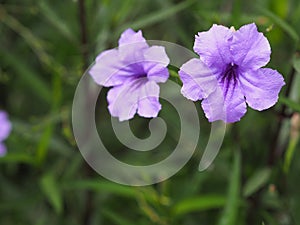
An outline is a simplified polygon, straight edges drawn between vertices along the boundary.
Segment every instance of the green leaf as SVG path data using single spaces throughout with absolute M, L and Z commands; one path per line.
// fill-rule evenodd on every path
M 55 128 L 55 124 L 53 123 L 49 123 L 43 133 L 37 148 L 36 156 L 37 164 L 42 165 L 47 155 L 53 134 L 54 128 Z M 60 104 L 61 103 L 62 93 L 62 84 L 61 77 L 56 72 L 52 77 L 52 91 L 53 89 L 52 96 L 52 105 L 51 110 L 53 114 L 54 114 L 58 113 Z
M 242 1 L 240 0 L 233 0 L 233 3 L 231 17 L 230 22 L 231 20 L 231 25 L 234 26 L 238 27 L 240 25 L 239 22 L 239 21 L 241 17 L 241 9 Z
M 111 211 L 113 210 L 104 209 L 103 211 L 102 209 L 102 214 L 106 217 L 112 221 L 112 224 L 119 225 L 131 225 L 136 223 L 134 221 L 130 221 L 121 216 L 119 215 L 121 214 Z
M 300 73 L 300 57 L 298 56 L 294 56 L 293 59 L 293 65 L 294 69 L 298 72 L 296 73 Z
M 13 124 L 13 130 L 16 135 L 21 138 L 33 143 L 37 143 L 39 144 L 43 138 L 41 137 L 45 134 L 44 133 L 40 131 L 45 131 L 47 128 L 49 123 L 53 125 L 56 125 L 59 121 L 60 123 L 60 118 L 55 115 L 50 115 L 43 119 L 39 118 L 39 128 L 35 125 L 30 124 L 27 122 L 14 119 L 12 122 Z M 70 153 L 72 153 L 72 148 L 63 141 L 60 137 L 56 136 L 52 136 L 50 140 L 49 145 L 48 147 L 52 149 L 56 152 L 66 157 L 71 156 Z M 36 165 L 37 163 L 35 154 L 33 161 Z M 11 152 L 6 157 L 10 157 Z
M 17 78 L 23 81 L 26 86 L 28 86 L 28 89 L 35 93 L 37 98 L 39 98 L 44 101 L 49 102 L 51 101 L 51 93 L 50 89 L 48 85 L 46 85 L 46 82 L 41 79 L 38 74 L 29 67 L 28 66 L 22 59 L 11 51 L 7 51 L 1 47 L 0 48 L 0 52 L 1 60 L 11 67 L 12 70 L 17 74 Z
M 290 108 L 291 109 L 295 111 L 300 112 L 300 104 L 294 101 L 282 96 L 279 97 L 279 102 L 282 104 L 284 104 Z
M 10 153 L 4 156 L 5 157 L 0 157 L 0 163 L 25 163 L 33 165 L 35 164 L 34 157 L 31 157 L 30 155 L 22 153 Z
M 46 174 L 41 178 L 40 183 L 41 189 L 56 212 L 57 213 L 61 213 L 63 208 L 62 207 L 62 198 L 60 190 L 58 186 L 57 182 L 54 177 L 53 174 Z
M 283 168 L 285 173 L 288 173 L 289 171 L 290 166 L 296 149 L 299 139 L 299 136 L 298 136 L 294 138 L 292 138 L 290 139 L 287 150 L 286 151 L 284 162 Z
M 209 194 L 208 195 L 202 196 L 198 196 L 194 198 L 188 199 L 186 199 L 178 203 L 174 206 L 173 211 L 174 215 L 180 215 L 188 213 L 195 211 L 202 211 L 206 210 L 219 208 L 225 205 L 226 201 L 225 197 L 221 195 L 217 195 Z
M 166 19 L 172 16 L 189 7 L 194 3 L 195 3 L 195 0 L 188 0 L 190 1 L 185 1 L 168 8 L 169 9 L 163 9 L 159 11 L 154 12 L 140 19 L 133 23 L 127 24 L 121 27 L 120 32 L 121 32 L 129 27 L 133 28 L 134 29 L 138 29 L 143 28 L 150 25 L 157 23 Z
M 262 225 L 279 225 L 278 221 L 274 217 L 273 215 L 266 211 L 262 211 L 264 212 L 261 212 L 263 218 L 265 222 L 262 222 Z
M 239 151 L 235 151 L 234 157 L 233 168 L 231 174 L 228 193 L 225 207 L 218 224 L 221 225 L 231 225 L 236 224 L 238 215 L 239 204 L 240 194 L 240 185 L 241 159 L 240 153 Z
M 257 191 L 267 183 L 270 177 L 271 173 L 271 169 L 267 168 L 264 168 L 257 171 L 256 172 L 253 176 L 248 179 L 243 189 L 243 195 L 244 197 L 248 197 L 250 196 Z
M 71 30 L 69 29 L 70 27 L 65 22 L 65 21 L 60 18 L 59 17 L 55 11 L 48 5 L 47 1 L 38 1 L 38 5 L 41 11 L 41 15 L 46 17 L 46 18 L 53 27 L 55 27 L 57 30 L 59 32 L 65 37 L 73 43 L 77 43 L 78 41 L 74 38 L 75 36 Z
M 43 132 L 39 141 L 36 152 L 36 162 L 38 165 L 42 165 L 46 157 L 48 150 L 49 144 L 51 140 L 54 127 L 52 124 L 50 125 L 48 125 L 48 126 Z
M 62 73 L 65 69 L 61 64 L 56 62 L 56 61 L 51 55 L 46 52 L 46 46 L 45 42 L 33 33 L 33 31 L 29 28 L 20 23 L 19 20 L 9 14 L 2 8 L 0 8 L 3 15 L 4 16 L 0 17 L 0 22 L 1 22 L 20 35 L 24 40 L 30 47 L 36 55 L 38 59 L 43 65 L 47 67 L 48 70 L 53 72 L 55 71 L 58 73 Z M 21 62 L 21 59 L 16 62 Z
M 137 192 L 135 188 L 130 187 L 106 181 L 104 181 L 97 179 L 93 179 L 95 180 L 89 180 L 71 181 L 64 183 L 62 187 L 67 190 L 71 189 L 80 190 L 86 190 L 86 189 L 95 191 L 99 191 L 103 192 L 116 194 L 127 197 L 136 197 Z
M 296 44 L 298 43 L 299 39 L 299 37 L 297 33 L 294 28 L 289 25 L 288 23 L 272 12 L 260 6 L 257 6 L 257 10 L 267 17 L 269 18 L 283 30 L 293 39 Z

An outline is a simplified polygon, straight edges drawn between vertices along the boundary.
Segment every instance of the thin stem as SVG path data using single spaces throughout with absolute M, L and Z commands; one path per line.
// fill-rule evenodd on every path
M 85 6 L 84 4 L 85 0 L 80 0 L 78 1 L 79 13 L 79 18 L 81 37 L 81 51 L 83 62 L 83 71 L 87 69 L 88 65 L 88 37 L 87 32 L 86 15 Z
M 286 118 L 286 113 L 287 107 L 284 103 L 281 107 L 280 113 L 279 114 L 279 118 L 275 132 L 273 140 L 271 146 L 270 151 L 269 149 L 268 165 L 271 166 L 273 165 L 277 157 L 280 153 L 279 144 L 279 137 L 281 129 L 283 124 L 284 118 Z M 284 94 L 285 97 L 288 98 L 291 91 L 293 82 L 296 74 L 296 70 L 293 68 L 292 68 L 289 74 L 289 78 Z
M 85 0 L 78 0 L 78 4 L 79 20 L 81 39 L 80 39 L 82 59 L 83 65 L 83 69 L 82 67 L 83 73 L 88 67 L 88 37 L 87 28 L 86 17 Z M 91 224 L 91 219 L 93 212 L 93 195 L 92 191 L 87 190 L 86 192 L 85 209 L 82 216 L 82 222 L 81 224 L 87 225 Z M 86 176 L 89 177 L 91 176 L 92 172 L 91 168 L 86 164 L 85 169 Z

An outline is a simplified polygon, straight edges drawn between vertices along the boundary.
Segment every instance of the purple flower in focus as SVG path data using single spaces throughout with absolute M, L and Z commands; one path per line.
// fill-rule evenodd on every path
M 267 68 L 261 68 L 269 62 L 271 51 L 269 43 L 265 36 L 257 30 L 257 26 L 254 23 L 245 25 L 236 31 L 220 25 L 213 25 L 208 32 L 199 32 L 195 38 L 194 51 L 199 54 L 200 59 L 192 59 L 183 65 L 180 69 L 179 74 L 183 83 L 182 94 L 187 98 L 194 101 L 202 100 L 202 107 L 206 116 L 210 122 L 218 120 L 222 120 L 229 123 L 239 121 L 246 112 L 246 103 L 252 108 L 260 111 L 268 108 L 272 106 L 277 102 L 279 93 L 283 85 L 285 84 L 282 75 L 275 70 Z
M 112 87 L 108 93 L 107 99 L 109 104 L 108 108 L 112 116 L 119 117 L 120 121 L 132 119 L 136 112 L 141 116 L 149 118 L 156 117 L 161 108 L 159 101 L 159 87 L 157 83 L 164 82 L 168 79 L 169 75 L 167 67 L 169 63 L 169 59 L 165 51 L 164 47 L 158 46 L 153 46 L 149 47 L 142 35 L 141 31 L 135 32 L 131 29 L 126 29 L 121 35 L 118 48 L 105 51 L 97 56 L 95 65 L 90 69 L 89 73 L 97 84 L 107 87 Z
M 8 116 L 6 112 L 0 110 L 0 156 L 4 156 L 6 153 L 6 147 L 3 143 L 4 140 L 9 136 L 11 129 L 11 124 L 8 118 Z

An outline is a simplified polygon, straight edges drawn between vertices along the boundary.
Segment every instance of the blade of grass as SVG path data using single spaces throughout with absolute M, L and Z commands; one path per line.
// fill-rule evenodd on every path
M 285 173 L 288 174 L 291 163 L 297 146 L 299 139 L 299 137 L 291 139 L 290 139 L 287 150 L 286 151 L 284 162 L 283 168 Z
M 264 15 L 269 18 L 283 30 L 292 38 L 295 43 L 295 45 L 297 45 L 299 41 L 299 36 L 293 27 L 291 27 L 288 23 L 272 12 L 267 9 L 263 8 L 265 7 L 258 7 L 260 6 L 256 7 L 257 10 Z
M 22 59 L 11 51 L 7 51 L 2 48 L 4 47 L 0 47 L 0 55 L 2 60 L 11 67 L 11 68 L 15 73 L 23 82 L 27 87 L 28 85 L 28 90 L 30 90 L 34 93 L 37 98 L 39 98 L 47 103 L 51 102 L 51 93 L 50 89 L 46 84 L 46 82 L 41 79 L 36 72 L 31 69 L 28 65 L 24 63 Z
M 285 173 L 288 173 L 289 171 L 290 165 L 294 157 L 294 154 L 298 144 L 300 135 L 299 136 L 300 130 L 300 114 L 298 113 L 294 113 L 291 119 L 290 138 L 287 150 L 286 151 L 283 168 Z
M 240 21 L 241 15 L 240 17 L 241 11 L 241 4 L 242 6 L 241 0 L 233 0 L 232 11 L 230 20 L 232 25 L 232 26 L 237 27 L 240 25 Z
M 137 193 L 136 189 L 134 188 L 129 187 L 113 183 L 106 181 L 102 181 L 98 179 L 89 179 L 91 180 L 87 180 L 75 181 L 77 180 L 67 182 L 62 184 L 62 188 L 65 190 L 87 190 L 100 191 L 105 193 L 109 193 L 121 195 L 122 196 L 135 198 Z
M 38 4 L 38 6 L 41 12 L 41 15 L 45 17 L 53 27 L 67 39 L 73 43 L 76 44 L 78 44 L 78 40 L 76 40 L 75 35 L 72 34 L 75 33 L 71 31 L 70 28 L 56 13 L 49 5 L 46 1 L 39 1 Z
M 35 144 L 35 143 L 39 143 L 41 140 L 42 132 L 40 132 L 40 128 L 35 126 L 35 125 L 28 124 L 27 122 L 16 120 L 12 120 L 14 128 L 13 126 L 14 131 L 19 137 L 29 141 Z M 71 156 L 70 153 L 72 152 L 72 148 L 71 148 L 67 145 L 60 139 L 56 136 L 51 139 L 49 144 L 49 148 L 53 149 L 57 152 L 61 154 L 63 156 L 67 157 Z M 47 123 L 53 123 L 55 126 L 57 121 L 50 121 Z M 35 156 L 33 160 L 36 164 L 36 157 Z M 45 126 L 45 128 L 43 127 L 44 130 L 48 126 Z
M 296 73 L 300 73 L 300 55 L 296 53 L 293 58 L 292 61 L 294 69 L 298 72 Z
M 152 25 L 158 22 L 166 19 L 172 16 L 189 7 L 194 3 L 195 3 L 195 0 L 189 0 L 175 5 L 169 8 L 154 12 L 140 19 L 133 23 L 128 23 L 121 27 L 119 33 L 128 28 L 129 27 L 133 28 L 134 29 L 138 29 L 143 28 L 147 26 Z
M 279 97 L 279 101 L 282 105 L 283 104 L 287 106 L 291 109 L 295 111 L 300 112 L 300 104 L 294 101 L 282 96 Z
M 6 12 L 6 11 L 0 4 L 0 14 L 2 14 L 1 18 L 0 16 L 0 21 L 14 31 L 21 36 L 30 47 L 37 56 L 39 61 L 50 71 L 53 72 L 61 73 L 65 71 L 65 68 L 60 64 L 56 62 L 54 58 L 49 55 L 45 50 L 44 45 L 45 45 L 43 41 L 38 38 L 31 30 L 23 25 L 15 18 Z
M 228 192 L 226 203 L 225 207 L 218 224 L 221 225 L 231 225 L 236 224 L 238 215 L 239 204 L 240 194 L 240 182 L 241 162 L 241 158 L 240 153 L 239 151 L 235 151 L 234 157 L 233 168 L 231 174 Z
M 135 223 L 132 221 L 130 221 L 121 216 L 117 213 L 113 212 L 113 211 L 108 209 L 104 209 L 103 211 L 102 209 L 102 214 L 109 219 L 112 223 L 112 224 L 119 225 L 131 225 Z
M 208 194 L 204 196 L 198 196 L 195 198 L 189 199 L 185 199 L 182 201 L 176 204 L 173 209 L 173 212 L 175 216 L 182 215 L 192 212 L 197 211 L 202 211 L 219 208 L 225 205 L 226 201 L 225 197 L 221 195 Z
M 35 163 L 34 158 L 27 154 L 20 153 L 14 154 L 16 153 L 10 153 L 4 156 L 5 157 L 0 157 L 0 163 L 26 163 L 32 165 L 36 164 Z
M 262 168 L 264 169 L 258 169 L 260 170 L 256 171 L 254 175 L 248 179 L 244 187 L 243 192 L 244 197 L 248 197 L 254 193 L 262 187 L 267 183 L 270 177 L 271 173 L 271 169 L 267 168 Z
M 62 211 L 63 210 L 62 205 L 62 199 L 61 192 L 60 192 L 58 184 L 53 174 L 47 174 L 43 176 L 40 181 L 40 186 L 42 190 L 47 198 L 49 202 L 52 206 L 56 212 L 56 213 L 60 214 Z
M 39 143 L 37 148 L 36 159 L 38 165 L 42 165 L 47 155 L 49 149 L 49 145 L 51 141 L 52 138 L 55 125 L 54 123 L 48 123 L 48 125 L 45 129 L 42 135 L 41 141 Z M 58 113 L 61 102 L 62 96 L 62 84 L 61 77 L 59 74 L 55 73 L 54 74 L 52 78 L 52 91 L 53 89 L 52 96 L 52 101 L 51 112 L 54 114 Z

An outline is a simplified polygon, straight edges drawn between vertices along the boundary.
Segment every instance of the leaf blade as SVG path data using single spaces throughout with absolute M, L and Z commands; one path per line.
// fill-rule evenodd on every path
M 226 204 L 223 212 L 221 216 L 218 224 L 221 225 L 229 225 L 236 224 L 237 220 L 239 204 L 240 190 L 240 183 L 241 159 L 240 152 L 235 150 L 233 166 L 233 170 L 231 174 Z
M 173 209 L 173 213 L 177 216 L 178 215 L 182 215 L 190 212 L 197 211 L 202 211 L 212 209 L 219 208 L 225 205 L 226 201 L 226 199 L 224 196 L 220 195 L 208 194 L 209 195 L 201 196 L 197 196 L 196 198 L 186 199 L 176 204 Z

